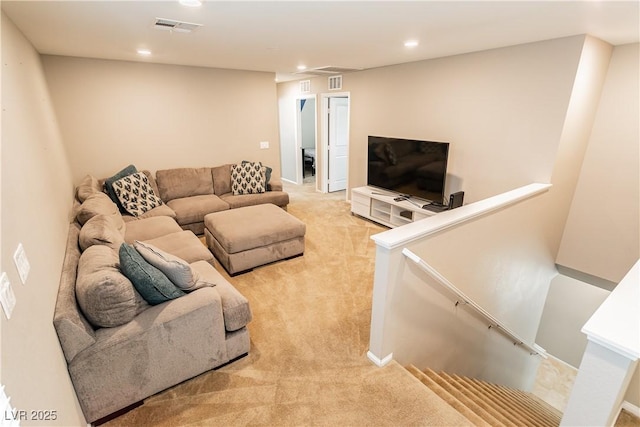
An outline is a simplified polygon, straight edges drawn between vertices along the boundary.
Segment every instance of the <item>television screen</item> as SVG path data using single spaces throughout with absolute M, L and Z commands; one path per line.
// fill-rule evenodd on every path
M 368 136 L 368 152 L 367 185 L 391 191 L 400 195 L 408 195 L 437 203 L 444 203 L 445 183 L 448 157 L 449 143 L 374 136 Z

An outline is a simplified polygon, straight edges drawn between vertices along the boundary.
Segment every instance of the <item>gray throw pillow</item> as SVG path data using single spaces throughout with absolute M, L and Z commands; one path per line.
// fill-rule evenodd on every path
M 187 262 L 178 257 L 161 250 L 153 245 L 135 240 L 134 247 L 142 256 L 145 260 L 158 269 L 168 277 L 170 281 L 183 291 L 192 291 L 201 287 L 214 285 L 200 281 L 198 272 L 193 270 Z
M 119 251 L 120 267 L 123 273 L 133 284 L 135 288 L 149 304 L 156 305 L 185 295 L 185 293 L 174 285 L 167 277 L 164 273 L 149 263 L 137 252 L 135 248 L 125 243 L 121 245 Z

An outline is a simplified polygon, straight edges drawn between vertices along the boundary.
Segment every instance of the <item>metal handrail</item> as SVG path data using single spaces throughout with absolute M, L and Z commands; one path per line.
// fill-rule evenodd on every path
M 456 306 L 463 302 L 465 305 L 470 307 L 482 317 L 489 322 L 489 329 L 494 328 L 510 338 L 514 344 L 522 347 L 528 350 L 531 355 L 538 355 L 544 358 L 547 358 L 546 350 L 534 343 L 527 343 L 514 332 L 509 329 L 467 296 L 421 258 L 413 252 L 407 248 L 403 248 L 402 253 L 417 265 L 426 273 L 433 278 L 442 286 L 454 293 L 457 297 Z

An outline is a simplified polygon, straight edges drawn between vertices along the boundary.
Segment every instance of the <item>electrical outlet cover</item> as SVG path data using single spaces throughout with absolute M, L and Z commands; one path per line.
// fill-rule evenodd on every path
M 3 272 L 0 278 L 0 302 L 7 318 L 10 319 L 14 308 L 16 303 L 16 299 L 14 294 L 9 280 L 7 274 Z
M 16 266 L 22 283 L 25 284 L 30 270 L 30 265 L 25 252 L 23 245 L 20 243 L 14 255 L 14 261 Z

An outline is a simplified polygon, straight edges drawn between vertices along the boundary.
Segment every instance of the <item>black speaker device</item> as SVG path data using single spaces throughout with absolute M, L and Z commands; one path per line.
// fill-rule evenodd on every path
M 452 193 L 450 196 L 448 209 L 450 210 L 459 207 L 463 205 L 464 193 L 464 191 L 458 191 L 460 192 Z

